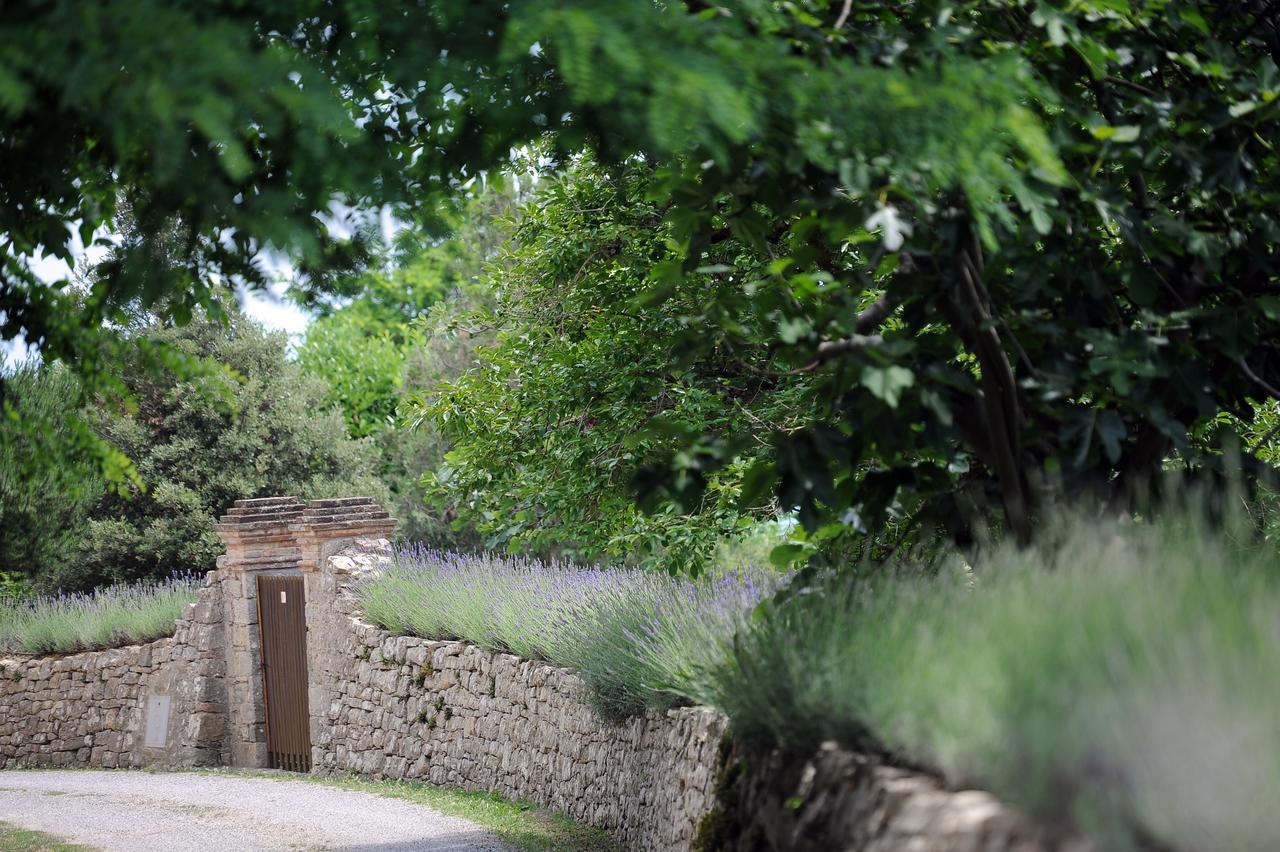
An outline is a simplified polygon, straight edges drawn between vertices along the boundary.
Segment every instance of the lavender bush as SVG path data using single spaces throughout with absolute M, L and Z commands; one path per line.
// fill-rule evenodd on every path
M 398 552 L 395 567 L 361 587 L 362 607 L 367 618 L 395 633 L 426 637 L 463 639 L 492 650 L 501 650 L 575 669 L 587 684 L 599 713 L 610 718 L 621 718 L 645 709 L 704 699 L 705 673 L 723 662 L 736 633 L 760 598 L 778 584 L 780 575 L 760 569 L 721 570 L 696 581 L 638 570 L 588 568 L 516 558 L 446 553 L 411 546 Z
M 194 600 L 200 580 L 197 576 L 181 575 L 163 583 L 111 586 L 94 592 L 35 597 L 27 600 L 0 599 L 0 649 L 11 652 L 32 653 L 63 653 L 140 643 L 170 635 L 184 607 Z

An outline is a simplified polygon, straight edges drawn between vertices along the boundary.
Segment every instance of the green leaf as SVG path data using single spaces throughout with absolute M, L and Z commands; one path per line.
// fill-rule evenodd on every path
M 861 385 L 892 408 L 897 407 L 903 390 L 912 386 L 915 381 L 914 373 L 909 369 L 896 366 L 882 367 L 869 366 L 864 368 L 861 375 Z
M 1116 411 L 1109 409 L 1102 412 L 1096 421 L 1095 430 L 1102 444 L 1107 458 L 1113 464 L 1117 463 L 1121 456 L 1121 443 L 1126 435 L 1125 425 Z
M 752 464 L 743 478 L 738 503 L 738 511 L 744 512 L 757 507 L 765 502 L 765 498 L 769 495 L 777 479 L 777 472 L 776 467 L 772 459 L 760 459 Z
M 1046 235 L 1050 233 L 1052 228 L 1052 220 L 1047 211 L 1043 206 L 1035 206 L 1030 209 L 1032 222 L 1036 232 L 1042 235 Z
M 1104 77 L 1107 72 L 1107 54 L 1105 48 L 1096 41 L 1088 38 L 1080 38 L 1072 45 L 1089 66 L 1091 75 L 1095 80 Z
M 769 558 L 772 565 L 783 568 L 792 566 L 804 557 L 807 550 L 806 545 L 789 543 L 776 546 L 771 550 Z
M 784 318 L 779 324 L 778 332 L 779 336 L 784 343 L 793 344 L 802 339 L 808 338 L 812 331 L 812 327 L 804 317 L 794 316 Z
M 1128 143 L 1137 140 L 1140 134 L 1140 127 L 1133 125 L 1112 126 L 1106 125 L 1100 125 L 1091 128 L 1092 135 L 1101 141 L 1110 141 L 1118 143 Z

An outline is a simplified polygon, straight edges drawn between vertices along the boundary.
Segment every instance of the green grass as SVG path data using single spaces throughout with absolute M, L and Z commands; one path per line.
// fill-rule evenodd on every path
M 0 650 L 31 654 L 64 653 L 141 643 L 171 635 L 184 607 L 194 600 L 200 582 L 197 578 L 179 577 L 165 583 L 107 587 L 90 594 L 45 596 L 24 600 L 0 600 Z
M 516 848 L 528 852 L 609 852 L 622 849 L 605 831 L 578 823 L 566 816 L 542 809 L 527 801 L 512 801 L 495 794 L 465 791 L 413 781 L 376 781 L 347 776 L 330 777 L 266 773 L 249 773 L 259 777 L 281 780 L 299 780 L 347 790 L 359 791 L 408 801 L 430 807 L 442 813 L 468 820 L 488 830 Z
M 92 847 L 66 843 L 46 833 L 21 828 L 6 822 L 0 822 L 0 850 L 7 852 L 91 852 Z
M 1047 819 L 1065 821 L 1102 839 L 1106 848 L 1280 850 L 1280 595 L 1280 560 L 1272 547 L 1243 546 L 1185 514 L 1157 524 L 1122 527 L 1082 520 L 1067 526 L 1040 552 L 998 549 L 972 570 L 958 562 L 937 577 L 820 580 L 810 591 L 766 607 L 697 697 L 726 709 L 737 737 L 803 751 L 826 739 L 885 748 L 944 771 L 954 782 L 981 785 Z

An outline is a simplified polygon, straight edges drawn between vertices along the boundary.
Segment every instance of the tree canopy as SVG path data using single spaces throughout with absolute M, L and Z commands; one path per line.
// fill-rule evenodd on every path
M 1280 39 L 1269 3 L 980 0 L 899 4 L 753 1 L 733 4 L 582 0 L 368 5 L 356 2 L 16 4 L 0 24 L 0 182 L 6 197 L 0 305 L 6 339 L 20 333 L 86 375 L 102 375 L 114 312 L 131 299 L 166 302 L 178 323 L 204 304 L 216 280 L 262 281 L 261 252 L 272 246 L 295 252 L 305 288 L 317 290 L 363 250 L 359 240 L 339 245 L 323 222 L 335 204 L 401 203 L 425 214 L 460 181 L 503 162 L 513 146 L 542 137 L 559 158 L 589 147 L 607 168 L 644 156 L 655 169 L 647 191 L 667 234 L 634 305 L 651 311 L 704 275 L 717 281 L 668 352 L 677 364 L 737 356 L 755 373 L 805 376 L 804 424 L 769 436 L 775 451 L 745 478 L 746 503 L 772 493 L 812 530 L 874 527 L 893 517 L 947 526 L 958 537 L 993 507 L 1019 538 L 1029 537 L 1038 505 L 1057 496 L 1086 492 L 1122 506 L 1173 457 L 1213 461 L 1203 450 L 1223 411 L 1249 423 L 1255 401 L 1277 396 L 1277 130 Z M 685 509 L 761 435 L 758 427 L 694 432 L 638 479 Z M 29 264 L 37 253 L 66 256 L 74 226 L 85 240 L 123 214 L 117 251 L 85 298 L 35 280 Z M 743 258 L 717 259 L 730 238 Z
M 561 175 L 546 179 L 520 213 L 514 231 L 485 278 L 493 303 L 465 318 L 467 327 L 484 330 L 493 341 L 476 349 L 474 365 L 411 405 L 416 419 L 439 427 L 454 446 L 440 465 L 426 472 L 430 495 L 449 504 L 487 536 L 488 545 L 585 560 L 636 561 L 674 569 L 699 567 L 724 537 L 734 535 L 752 516 L 737 510 L 743 461 L 708 478 L 711 486 L 699 504 L 681 512 L 668 506 L 647 515 L 635 506 L 631 483 L 646 461 L 661 452 L 678 452 L 687 434 L 731 435 L 755 429 L 764 437 L 802 418 L 795 409 L 803 376 L 780 380 L 749 371 L 727 353 L 710 351 L 688 364 L 672 365 L 668 345 L 699 320 L 705 305 L 736 285 L 708 271 L 682 278 L 677 291 L 647 309 L 635 304 L 647 291 L 649 269 L 669 256 L 670 229 L 648 196 L 653 169 L 638 162 L 612 174 L 585 157 L 566 164 Z M 733 240 L 722 243 L 719 256 L 743 261 L 747 253 Z M 742 450 L 745 457 L 769 453 L 766 440 Z
M 309 325 L 298 348 L 297 361 L 303 373 L 323 380 L 329 389 L 325 402 L 342 410 L 352 437 L 372 439 L 379 453 L 378 475 L 391 491 L 390 509 L 398 520 L 399 536 L 443 548 L 468 550 L 477 543 L 471 526 L 458 520 L 452 499 L 442 499 L 428 507 L 421 483 L 423 472 L 438 468 L 450 446 L 440 430 L 425 422 L 411 429 L 404 423 L 407 411 L 433 394 L 437 384 L 456 377 L 472 365 L 474 347 L 488 336 L 454 328 L 454 321 L 490 301 L 483 273 L 506 239 L 510 212 L 519 199 L 518 181 L 489 180 L 464 192 L 467 200 L 448 216 L 449 234 L 441 237 L 419 227 L 405 227 L 379 252 L 383 262 L 361 274 L 336 277 L 333 291 L 312 300 L 319 316 Z
M 87 423 L 97 438 L 133 459 L 144 488 L 107 489 L 90 452 L 57 452 L 42 477 L 12 477 L 18 455 L 38 448 L 0 427 L 0 571 L 26 575 L 40 589 L 80 590 L 111 582 L 166 578 L 178 571 L 210 571 L 224 547 L 213 529 L 218 517 L 238 498 L 289 493 L 308 498 L 368 494 L 385 501 L 386 490 L 376 477 L 375 449 L 367 442 L 350 439 L 338 412 L 321 404 L 327 388 L 286 361 L 284 335 L 266 334 L 231 305 L 223 323 L 198 315 L 182 329 L 154 317 L 142 318 L 127 335 L 199 358 L 210 368 L 198 376 L 155 371 L 141 355 L 117 365 L 120 379 L 131 395 L 128 406 L 113 397 L 96 397 L 80 410 L 74 380 L 62 366 L 22 368 L 14 397 L 19 414 L 42 414 L 59 435 Z

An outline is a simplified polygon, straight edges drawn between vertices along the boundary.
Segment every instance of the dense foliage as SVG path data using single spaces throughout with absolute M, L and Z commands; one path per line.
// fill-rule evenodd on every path
M 651 192 L 669 233 L 666 256 L 643 271 L 652 297 L 678 293 L 701 275 L 721 280 L 674 347 L 691 360 L 747 351 L 758 370 L 807 373 L 806 427 L 773 432 L 774 454 L 752 476 L 747 498 L 773 494 L 826 537 L 901 519 L 965 538 L 995 510 L 1025 540 L 1043 500 L 1085 490 L 1114 507 L 1126 506 L 1173 452 L 1211 462 L 1196 434 L 1223 410 L 1249 420 L 1252 400 L 1277 396 L 1276 202 L 1279 39 L 1269 3 L 975 0 L 894 4 L 748 2 L 729 7 L 634 0 L 434 3 L 424 6 L 258 0 L 247 3 L 18 4 L 0 25 L 5 214 L 0 303 L 5 338 L 20 334 L 101 382 L 115 350 L 108 320 L 129 300 L 158 301 L 179 324 L 199 305 L 215 312 L 213 273 L 260 282 L 259 253 L 273 245 L 296 252 L 304 288 L 322 291 L 359 246 L 336 247 L 322 220 L 336 202 L 408 203 L 422 210 L 522 142 L 545 134 L 560 154 L 591 147 L 609 164 L 647 154 L 659 168 Z M 701 504 L 711 469 L 740 459 L 766 429 L 694 438 L 641 477 L 688 508 Z M 121 246 L 82 305 L 68 289 L 37 283 L 29 265 L 38 252 L 67 257 L 74 225 L 85 239 L 120 213 Z M 710 261 L 726 235 L 747 247 L 748 263 Z
M 96 454 L 85 446 L 86 433 L 94 441 L 98 436 L 73 417 L 68 416 L 80 394 L 80 384 L 72 373 L 59 365 L 42 367 L 34 361 L 18 365 L 7 377 L 9 402 L 17 416 L 0 419 L 0 574 L 22 576 L 37 566 L 47 569 L 70 557 L 89 515 L 105 488 Z
M 119 379 L 130 394 L 128 405 L 113 397 L 101 397 L 82 412 L 64 371 L 57 367 L 27 370 L 18 406 L 41 405 L 43 418 L 73 428 L 88 421 L 96 437 L 135 460 L 140 488 L 110 490 L 105 487 L 92 458 L 61 457 L 56 482 L 19 479 L 21 500 L 5 501 L 1 570 L 22 572 L 44 588 L 88 589 L 104 583 L 169 577 L 175 570 L 210 571 L 223 547 L 212 526 L 236 498 L 285 494 L 307 497 L 368 494 L 385 500 L 385 490 L 373 475 L 378 465 L 369 445 L 349 439 L 340 415 L 324 407 L 325 385 L 303 377 L 285 358 L 285 339 L 268 333 L 233 311 L 226 324 L 200 319 L 178 330 L 151 318 L 129 331 L 143 343 L 166 346 L 206 365 L 198 377 L 155 370 L 144 356 L 119 364 Z M 23 437 L 21 418 L 0 428 L 0 435 Z
M 677 226 L 672 259 L 650 274 L 661 292 L 704 266 L 718 241 L 730 234 L 777 257 L 768 275 L 736 266 L 719 273 L 732 283 L 687 330 L 676 351 L 765 350 L 758 369 L 808 374 L 807 428 L 775 433 L 776 463 L 753 481 L 766 485 L 776 473 L 776 496 L 823 536 L 877 527 L 888 520 L 941 528 L 962 541 L 996 509 L 1019 539 L 1030 538 L 1037 506 L 1048 499 L 1087 492 L 1115 510 L 1127 509 L 1173 454 L 1211 464 L 1199 434 L 1222 409 L 1251 420 L 1251 400 L 1274 396 L 1280 377 L 1277 355 L 1276 152 L 1268 141 L 1277 126 L 1276 36 L 1255 4 L 1077 2 L 1068 6 L 977 3 L 855 7 L 835 32 L 791 6 L 703 16 L 709 30 L 752 33 L 753 53 L 738 92 L 771 97 L 743 103 L 748 138 L 665 165 L 655 191 L 672 204 L 665 218 Z M 695 443 L 666 467 L 689 474 L 670 491 L 692 506 L 704 472 L 760 438 L 753 433 Z
M 667 256 L 671 232 L 648 193 L 653 169 L 639 163 L 613 175 L 585 159 L 576 159 L 560 177 L 548 179 L 526 207 L 488 279 L 493 305 L 469 318 L 468 324 L 491 331 L 495 345 L 478 348 L 474 366 L 418 407 L 418 417 L 441 428 L 454 446 L 442 465 L 426 473 L 434 497 L 452 501 L 464 518 L 488 536 L 487 544 L 582 559 L 639 560 L 673 569 L 700 566 L 720 542 L 752 519 L 736 508 L 741 487 L 741 464 L 713 476 L 703 501 L 686 513 L 667 508 L 646 515 L 635 506 L 631 485 L 648 457 L 678 448 L 683 435 L 712 432 L 732 435 L 755 428 L 763 437 L 797 419 L 794 409 L 801 377 L 771 377 L 748 369 L 752 353 L 712 352 L 683 364 L 671 361 L 669 342 L 699 323 L 698 314 L 736 285 L 714 274 L 720 258 L 746 263 L 749 254 L 728 240 L 702 273 L 688 277 L 656 307 L 637 306 L 646 289 L 649 271 Z M 768 453 L 763 441 L 753 451 Z
M 399 521 L 397 536 L 438 546 L 469 549 L 478 542 L 472 525 L 458 519 L 451 500 L 441 498 L 428 506 L 421 480 L 424 471 L 437 469 L 450 445 L 434 424 L 422 422 L 409 429 L 404 416 L 435 394 L 437 384 L 455 378 L 473 365 L 473 348 L 489 336 L 458 327 L 460 321 L 489 301 L 489 292 L 483 282 L 486 266 L 496 255 L 510 227 L 509 213 L 519 202 L 518 181 L 505 184 L 494 182 L 475 192 L 448 221 L 449 233 L 441 237 L 410 226 L 397 232 L 393 245 L 384 249 L 383 264 L 356 277 L 338 276 L 335 293 L 313 305 L 319 315 L 308 327 L 298 350 L 298 364 L 305 374 L 324 380 L 329 389 L 326 402 L 343 410 L 351 436 L 371 438 L 379 454 L 378 476 L 390 488 L 392 513 Z

